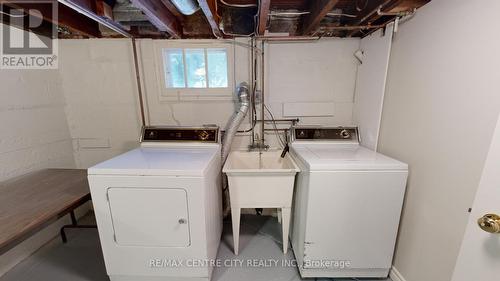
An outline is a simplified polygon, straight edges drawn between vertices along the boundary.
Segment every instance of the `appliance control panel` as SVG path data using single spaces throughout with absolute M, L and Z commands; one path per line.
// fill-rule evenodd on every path
M 294 141 L 332 141 L 355 142 L 359 142 L 359 136 L 357 127 L 294 127 L 292 131 Z
M 216 126 L 188 127 L 162 127 L 152 126 L 150 127 L 144 127 L 142 131 L 141 142 L 194 142 L 217 143 L 219 142 L 219 128 Z

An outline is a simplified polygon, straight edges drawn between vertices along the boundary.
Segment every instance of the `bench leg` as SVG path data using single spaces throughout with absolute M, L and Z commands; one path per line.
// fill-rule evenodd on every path
M 60 235 L 63 243 L 67 243 L 67 237 L 65 231 L 65 226 L 63 226 L 60 230 Z
M 95 225 L 78 225 L 76 217 L 74 211 L 72 211 L 70 212 L 71 224 L 69 225 L 65 225 L 60 229 L 60 233 L 61 237 L 63 243 L 67 243 L 67 237 L 65 231 L 65 229 L 80 229 L 84 228 L 88 229 L 93 228 L 97 228 L 97 226 Z

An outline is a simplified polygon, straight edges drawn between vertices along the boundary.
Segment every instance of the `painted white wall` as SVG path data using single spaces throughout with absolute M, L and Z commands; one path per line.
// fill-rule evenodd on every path
M 500 3 L 494 0 L 482 1 L 455 0 L 451 1 L 432 1 L 417 12 L 415 17 L 401 26 L 393 41 L 379 144 L 379 151 L 408 163 L 410 170 L 407 194 L 394 263 L 401 276 L 408 281 L 430 280 L 437 281 L 450 281 L 469 214 L 467 210 L 472 204 L 500 109 L 500 68 L 500 53 L 500 41 L 498 36 L 492 36 L 492 30 L 500 29 L 500 19 L 496 13 L 500 7 Z M 488 27 L 479 29 L 471 22 L 481 22 L 481 26 Z
M 58 70 L 0 70 L 0 83 L 1 87 L 0 102 L 0 151 L 0 181 L 43 168 L 71 168 L 75 167 L 70 133 L 68 127 L 64 110 L 65 104 Z M 0 256 L 0 276 L 55 236 L 62 225 L 69 222 L 67 218 L 63 218 L 6 253 Z
M 61 79 L 61 84 L 66 102 L 65 110 L 73 142 L 76 163 L 79 168 L 86 168 L 102 160 L 108 159 L 114 156 L 137 146 L 141 127 L 140 123 L 136 81 L 131 58 L 132 48 L 130 41 L 114 39 L 106 40 L 90 39 L 92 40 L 59 40 L 59 68 Z
M 357 62 L 353 55 L 360 45 L 360 39 L 326 39 L 316 41 L 293 43 L 282 43 L 278 42 L 270 43 L 266 49 L 266 72 L 265 90 L 266 104 L 271 108 L 276 118 L 300 117 L 301 124 L 320 125 L 352 125 L 352 112 L 356 80 Z M 298 111 L 291 114 L 284 114 L 283 108 L 297 104 Z M 317 103 L 328 104 L 326 108 L 319 107 Z M 332 110 L 327 109 L 331 104 Z
M 358 126 L 361 138 L 362 145 L 373 150 L 377 149 L 379 133 L 386 82 L 388 68 L 392 41 L 392 36 L 393 26 L 391 23 L 384 32 L 384 30 L 380 30 L 362 39 L 361 38 L 360 49 L 363 53 L 362 63 L 358 66 L 354 107 L 353 114 L 353 122 Z
M 49 70 L 0 70 L 0 83 L 2 87 L 2 92 L 0 96 L 0 147 L 0 181 L 31 171 L 48 167 L 74 167 L 71 139 L 66 121 L 64 110 L 64 100 L 61 90 L 59 75 L 57 71 Z
M 60 58 L 59 63 L 70 131 L 74 141 L 75 157 L 78 167 L 86 168 L 138 145 L 140 123 L 131 44 L 128 39 L 91 39 L 89 40 L 59 40 Z M 271 44 L 266 51 L 266 101 L 277 119 L 283 116 L 283 104 L 297 102 L 331 102 L 335 107 L 333 116 L 309 117 L 303 119 L 304 123 L 346 125 L 352 124 L 352 110 L 357 64 L 352 54 L 359 48 L 359 39 L 326 39 L 311 43 Z M 157 72 L 160 61 L 155 55 L 155 44 L 164 44 L 169 41 L 139 40 L 139 49 L 144 92 L 147 102 L 147 117 L 152 125 L 187 125 L 216 124 L 224 128 L 236 106 L 232 100 L 197 101 L 170 101 L 160 100 L 159 78 L 164 74 Z M 247 48 L 236 45 L 234 74 L 236 83 L 250 80 L 250 54 Z M 234 148 L 245 148 L 251 139 L 248 134 L 235 139 Z M 276 146 L 276 138 L 269 135 L 266 139 Z M 250 122 L 246 122 L 241 128 L 248 128 Z M 243 44 L 247 40 L 240 40 Z

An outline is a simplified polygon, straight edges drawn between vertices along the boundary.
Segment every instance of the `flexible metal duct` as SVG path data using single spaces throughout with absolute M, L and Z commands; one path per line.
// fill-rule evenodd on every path
M 249 87 L 246 82 L 243 82 L 238 85 L 237 90 L 237 95 L 240 103 L 240 107 L 235 113 L 232 118 L 229 122 L 224 136 L 222 151 L 222 164 L 224 164 L 229 154 L 234 137 L 237 132 L 238 128 L 245 117 L 248 111 L 250 104 L 250 96 Z
M 181 13 L 184 15 L 191 15 L 200 9 L 198 2 L 195 0 L 170 0 L 175 6 L 179 11 Z

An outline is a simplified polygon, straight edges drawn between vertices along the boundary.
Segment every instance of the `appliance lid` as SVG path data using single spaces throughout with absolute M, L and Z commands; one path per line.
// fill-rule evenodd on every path
M 211 145 L 195 146 L 191 145 L 185 146 L 174 145 L 170 146 L 154 147 L 141 147 L 130 151 L 98 164 L 88 169 L 88 175 L 131 175 L 140 176 L 144 175 L 179 176 L 203 176 L 216 157 L 220 157 L 220 147 L 217 143 Z
M 308 143 L 293 143 L 291 146 L 293 154 L 295 155 L 307 165 L 310 170 L 408 170 L 408 165 L 404 163 L 356 144 L 346 144 L 318 143 L 314 144 Z

